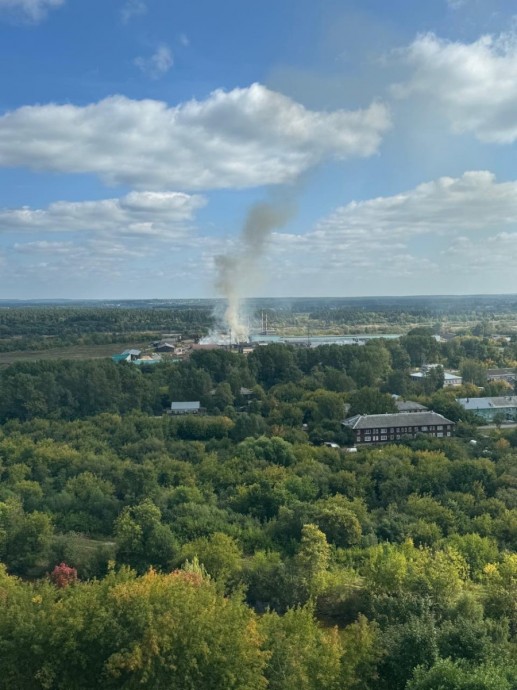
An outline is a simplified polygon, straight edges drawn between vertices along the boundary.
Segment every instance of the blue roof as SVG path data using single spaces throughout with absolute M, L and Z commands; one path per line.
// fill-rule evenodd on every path
M 121 353 L 123 354 L 116 354 L 111 357 L 112 360 L 116 362 L 128 361 L 129 355 L 127 354 Z

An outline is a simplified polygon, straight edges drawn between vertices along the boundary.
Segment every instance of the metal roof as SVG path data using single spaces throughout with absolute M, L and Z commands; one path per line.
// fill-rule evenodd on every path
M 449 372 L 444 372 L 444 380 L 446 381 L 457 380 L 461 380 L 461 375 L 457 374 L 453 374 Z M 421 371 L 417 372 L 411 373 L 411 378 L 426 378 L 428 374 L 428 372 L 422 372 Z
M 450 420 L 437 413 L 428 411 L 426 412 L 398 413 L 370 415 L 357 415 L 341 422 L 345 425 L 355 429 L 391 428 L 400 427 L 404 427 L 455 424 Z
M 141 353 L 141 350 L 137 349 L 129 349 L 127 350 L 126 350 L 121 354 L 125 355 L 134 356 L 138 357 Z
M 493 369 L 487 369 L 486 373 L 487 377 L 494 376 L 510 376 L 517 377 L 517 373 L 515 368 L 495 368 Z
M 127 361 L 131 355 L 122 353 L 118 354 L 112 355 L 111 359 L 116 362 Z
M 473 411 L 478 410 L 483 410 L 509 408 L 517 408 L 517 396 L 501 396 L 497 397 L 473 398 L 461 398 L 456 400 L 464 409 Z
M 171 402 L 171 411 L 200 410 L 200 401 L 190 401 L 188 402 Z

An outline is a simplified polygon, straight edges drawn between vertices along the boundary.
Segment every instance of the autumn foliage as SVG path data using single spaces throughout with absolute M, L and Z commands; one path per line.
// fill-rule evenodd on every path
M 74 568 L 67 565 L 66 563 L 62 562 L 54 568 L 50 575 L 51 582 L 58 588 L 64 588 L 77 582 L 78 578 L 77 570 Z

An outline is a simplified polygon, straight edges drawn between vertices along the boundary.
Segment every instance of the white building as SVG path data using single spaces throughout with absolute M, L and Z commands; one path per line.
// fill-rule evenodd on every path
M 444 387 L 462 386 L 462 378 L 459 374 L 451 373 L 453 372 L 444 371 Z M 419 372 L 415 372 L 410 375 L 412 380 L 417 381 L 421 381 L 428 375 L 430 370 L 441 365 L 425 365 Z

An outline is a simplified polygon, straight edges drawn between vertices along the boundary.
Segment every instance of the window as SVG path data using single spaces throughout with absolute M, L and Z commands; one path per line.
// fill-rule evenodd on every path
M 421 431 L 427 431 L 429 430 L 427 426 L 422 426 L 421 429 Z
M 365 442 L 369 442 L 371 441 L 371 437 L 369 434 L 368 436 L 364 436 L 364 440 Z
M 447 436 L 451 436 L 451 432 L 449 430 L 447 433 Z
M 382 433 L 387 433 L 387 429 L 385 428 L 384 428 L 380 430 L 382 435 Z
M 436 436 L 439 437 L 443 437 L 443 432 L 437 432 Z
M 377 441 L 379 440 L 379 436 L 378 435 L 374 435 L 372 438 L 373 441 Z
M 443 429 L 443 425 L 438 425 L 437 428 L 437 430 L 441 430 Z
M 381 435 L 381 441 L 385 441 L 387 440 L 387 436 L 385 435 Z

